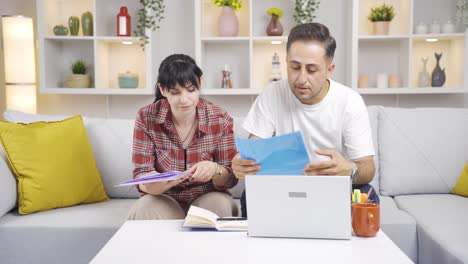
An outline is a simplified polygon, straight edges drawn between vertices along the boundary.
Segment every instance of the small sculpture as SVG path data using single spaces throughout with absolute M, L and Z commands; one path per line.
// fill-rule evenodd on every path
M 446 81 L 445 68 L 443 69 L 442 70 L 439 63 L 442 55 L 442 53 L 438 54 L 439 53 L 434 53 L 435 56 L 437 61 L 436 66 L 433 71 L 432 74 L 432 81 L 431 86 L 434 87 L 442 87 Z
M 222 72 L 222 88 L 232 88 L 232 84 L 230 76 L 231 74 L 231 72 L 228 65 L 226 65 L 228 64 L 224 65 L 224 70 Z
M 419 72 L 418 81 L 418 87 L 430 87 L 430 78 L 431 78 L 429 73 L 427 70 L 427 64 L 428 58 L 426 57 L 422 57 L 421 59 L 423 63 L 423 68 L 421 72 Z
M 281 76 L 280 61 L 279 56 L 277 52 L 275 52 L 272 59 L 272 66 L 271 77 L 271 81 L 276 81 L 281 80 Z

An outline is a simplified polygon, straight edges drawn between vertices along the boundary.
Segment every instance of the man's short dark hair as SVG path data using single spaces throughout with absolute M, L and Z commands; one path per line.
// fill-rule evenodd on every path
M 336 47 L 336 42 L 334 38 L 330 34 L 329 29 L 325 25 L 318 23 L 307 23 L 303 24 L 299 24 L 292 28 L 288 37 L 288 40 L 286 48 L 287 52 L 288 52 L 292 44 L 297 41 L 316 41 L 322 44 L 326 52 L 326 57 L 331 61 L 333 60 L 334 54 Z

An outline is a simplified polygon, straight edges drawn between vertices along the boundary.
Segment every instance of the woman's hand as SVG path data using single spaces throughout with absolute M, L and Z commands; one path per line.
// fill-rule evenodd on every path
M 158 195 L 163 193 L 175 186 L 181 183 L 190 178 L 189 174 L 182 177 L 171 181 L 156 182 L 141 184 L 139 184 L 139 186 L 140 190 L 146 193 L 153 195 Z
M 210 181 L 214 175 L 216 171 L 216 163 L 211 161 L 201 161 L 196 164 L 186 171 L 192 174 L 191 178 L 190 179 L 191 182 L 198 182 L 202 183 Z

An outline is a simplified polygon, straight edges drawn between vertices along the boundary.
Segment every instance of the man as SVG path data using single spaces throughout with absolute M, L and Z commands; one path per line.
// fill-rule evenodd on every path
M 347 87 L 331 80 L 330 77 L 335 67 L 333 60 L 336 43 L 326 26 L 318 23 L 308 23 L 295 26 L 291 31 L 289 35 L 286 49 L 287 53 L 287 69 L 288 79 L 274 82 L 259 95 L 249 112 L 243 126 L 250 134 L 249 138 L 266 138 L 301 130 L 311 162 L 302 170 L 305 175 L 350 175 L 353 183 L 353 189 L 358 188 L 367 193 L 371 187 L 368 183 L 373 179 L 375 170 L 373 158 L 374 151 L 369 120 L 367 110 L 362 98 L 358 93 Z M 237 154 L 233 159 L 232 164 L 233 172 L 237 178 L 242 179 L 247 175 L 255 174 L 261 167 L 252 160 L 244 160 Z M 243 217 L 247 215 L 246 206 L 246 194 L 244 190 L 241 201 Z M 377 194 L 373 192 L 369 197 L 375 202 L 380 202 Z

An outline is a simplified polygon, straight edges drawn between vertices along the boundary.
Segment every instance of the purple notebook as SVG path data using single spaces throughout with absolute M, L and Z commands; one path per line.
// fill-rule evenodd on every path
M 173 171 L 169 171 L 167 172 L 156 174 L 151 174 L 135 179 L 124 181 L 114 186 L 115 187 L 133 185 L 141 184 L 145 183 L 156 182 L 174 180 L 187 175 L 191 174 L 187 172 Z

